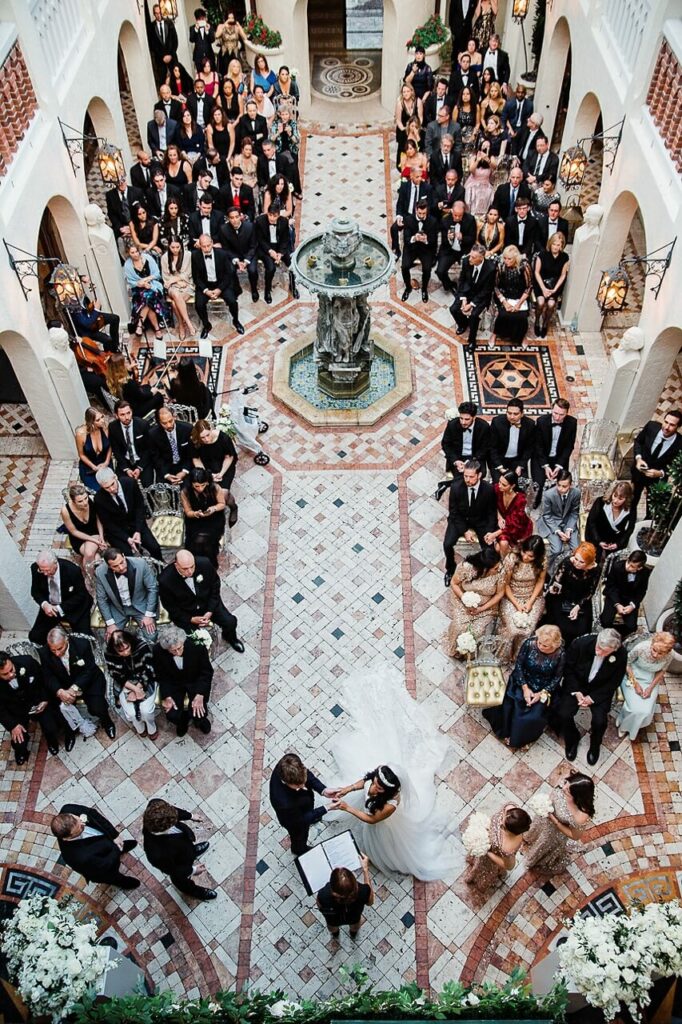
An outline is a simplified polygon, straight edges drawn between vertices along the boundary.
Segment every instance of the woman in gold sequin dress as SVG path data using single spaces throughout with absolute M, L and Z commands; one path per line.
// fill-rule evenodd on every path
M 489 832 L 490 846 L 488 852 L 480 856 L 467 855 L 467 869 L 464 876 L 464 882 L 481 895 L 486 895 L 498 886 L 516 865 L 516 854 L 523 840 L 523 836 L 531 826 L 531 820 L 527 812 L 508 803 L 501 811 L 493 815 L 490 821 Z
M 594 784 L 591 778 L 579 772 L 571 772 L 565 782 L 552 791 L 553 811 L 546 817 L 536 817 L 526 838 L 527 845 L 524 855 L 525 865 L 551 877 L 566 871 L 571 861 L 573 852 L 577 847 L 576 840 L 580 840 L 584 831 L 590 827 L 594 814 Z

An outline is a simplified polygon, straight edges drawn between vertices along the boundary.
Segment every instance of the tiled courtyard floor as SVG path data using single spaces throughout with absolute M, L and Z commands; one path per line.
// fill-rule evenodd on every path
M 25 769 L 10 764 L 7 736 L 0 751 L 2 897 L 16 896 L 48 881 L 78 891 L 85 913 L 94 913 L 114 941 L 137 956 L 155 985 L 201 995 L 237 981 L 308 997 L 337 989 L 339 967 L 360 960 L 379 986 L 414 979 L 437 988 L 450 978 L 495 979 L 518 964 L 529 965 L 550 945 L 565 916 L 587 903 L 598 909 L 680 891 L 682 803 L 679 790 L 681 703 L 675 681 L 662 691 L 656 721 L 634 745 L 620 739 L 611 723 L 596 772 L 598 817 L 568 874 L 548 882 L 517 868 L 506 884 L 483 904 L 457 878 L 451 886 L 374 873 L 378 899 L 358 942 L 334 944 L 304 890 L 267 799 L 267 778 L 282 753 L 295 748 L 326 782 L 336 781 L 329 744 L 344 721 L 339 687 L 345 674 L 379 660 L 399 668 L 409 691 L 428 706 L 452 744 L 439 791 L 455 829 L 476 809 L 492 812 L 510 800 L 521 804 L 565 775 L 568 767 L 556 738 L 547 734 L 525 754 L 513 754 L 496 742 L 480 714 L 464 705 L 463 670 L 442 651 L 450 612 L 442 581 L 442 540 L 446 511 L 432 496 L 443 466 L 440 445 L 446 410 L 469 393 L 469 371 L 450 328 L 446 297 L 436 281 L 425 306 L 417 292 L 403 305 L 395 281 L 374 298 L 374 330 L 410 350 L 413 392 L 376 426 L 359 430 L 309 426 L 272 397 L 273 358 L 279 344 L 313 329 L 317 307 L 306 292 L 296 304 L 279 287 L 272 308 L 242 298 L 243 339 L 222 324 L 214 333 L 227 348 L 224 387 L 258 381 L 260 391 L 251 399 L 271 428 L 265 439 L 272 463 L 261 469 L 243 452 L 234 488 L 241 510 L 222 567 L 224 599 L 239 621 L 247 652 L 241 656 L 219 644 L 212 650 L 216 668 L 211 706 L 212 733 L 177 739 L 162 722 L 158 742 L 141 740 L 121 724 L 114 742 L 99 734 L 54 758 L 36 747 Z M 166 887 L 137 850 L 129 862 L 144 884 L 135 895 L 84 883 L 59 863 L 48 825 L 50 815 L 69 799 L 93 805 L 138 838 L 144 802 L 158 795 L 205 816 L 211 847 L 203 859 L 220 899 L 197 906 Z M 304 200 L 298 228 L 305 238 L 341 209 L 377 233 L 385 234 L 396 192 L 392 150 L 384 133 L 325 132 L 317 128 L 305 138 Z M 3 515 L 29 558 L 53 539 L 62 491 L 74 468 L 4 444 L 0 435 L 0 494 Z M 539 353 L 583 423 L 592 416 L 605 365 L 602 341 L 557 330 Z M 576 767 L 588 771 L 583 743 Z

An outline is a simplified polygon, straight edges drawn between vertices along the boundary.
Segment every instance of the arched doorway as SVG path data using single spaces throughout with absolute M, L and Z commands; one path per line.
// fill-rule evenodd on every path
M 74 265 L 83 273 L 89 272 L 86 255 L 88 244 L 83 227 L 74 208 L 68 199 L 62 196 L 53 196 L 45 207 L 40 223 L 36 251 L 40 255 Z M 53 269 L 52 265 L 44 263 L 38 265 L 39 292 L 46 321 L 62 318 L 49 285 L 49 279 Z
M 83 136 L 95 140 L 96 138 L 105 139 L 111 144 L 118 145 L 116 127 L 110 110 L 106 103 L 98 97 L 93 97 L 88 105 L 83 122 Z M 103 183 L 97 158 L 99 145 L 97 141 L 89 141 L 84 145 L 83 160 L 83 167 L 88 198 L 91 203 L 97 203 L 106 214 L 106 192 L 112 185 Z
M 125 94 L 121 93 L 122 110 L 129 140 L 135 138 L 135 148 L 130 142 L 133 153 L 146 134 L 145 127 L 156 97 L 150 57 L 148 51 L 142 49 L 136 30 L 130 22 L 126 21 L 121 28 L 118 41 L 119 63 L 119 85 L 122 80 L 126 86 Z
M 384 33 L 384 0 L 307 0 L 307 28 L 312 92 L 322 99 L 348 101 L 367 98 L 381 89 L 382 64 L 382 44 Z
M 549 111 L 546 116 L 547 122 L 543 127 L 546 133 L 552 140 L 552 149 L 558 149 L 561 144 L 568 106 L 571 82 L 571 43 L 568 23 L 565 18 L 560 18 L 556 24 L 548 47 L 543 51 L 541 67 L 541 78 L 538 84 L 537 96 L 542 96 L 545 107 L 539 112 Z
M 119 93 L 128 142 L 130 149 L 133 154 L 143 145 L 137 120 L 125 58 L 120 43 L 117 49 L 117 66 Z
M 606 269 L 617 266 L 622 259 L 633 256 L 645 256 L 647 249 L 645 225 L 636 197 L 627 190 L 619 195 L 607 213 L 602 227 L 601 238 L 594 265 L 595 284 L 591 294 L 596 295 L 598 285 L 601 274 Z M 610 314 L 603 319 L 602 330 L 608 351 L 617 346 L 623 333 L 627 328 L 638 325 L 645 296 L 645 281 L 642 265 L 631 265 L 626 268 L 630 283 L 624 309 L 620 312 Z

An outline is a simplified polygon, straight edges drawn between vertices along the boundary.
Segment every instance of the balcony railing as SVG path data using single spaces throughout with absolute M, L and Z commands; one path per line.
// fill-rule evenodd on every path
M 651 0 L 606 0 L 604 11 L 604 20 L 620 54 L 624 68 L 632 69 L 638 57 L 645 27 L 651 12 Z
M 647 96 L 647 104 L 652 118 L 678 172 L 682 172 L 682 66 L 665 37 L 660 47 Z
M 37 102 L 30 76 L 18 42 L 14 42 L 0 68 L 0 177 L 5 175 L 21 141 L 24 137 L 37 110 Z
M 84 22 L 78 0 L 30 0 L 30 11 L 41 45 L 44 60 L 53 82 L 57 83 L 62 75 L 70 57 L 84 31 Z

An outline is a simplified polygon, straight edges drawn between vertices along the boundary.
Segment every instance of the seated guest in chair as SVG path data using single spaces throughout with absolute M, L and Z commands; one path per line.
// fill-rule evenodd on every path
M 525 478 L 528 474 L 528 464 L 532 451 L 535 428 L 534 422 L 524 414 L 524 405 L 520 399 L 514 398 L 507 403 L 506 413 L 495 416 L 491 422 L 491 429 L 489 455 L 489 465 L 492 478 L 495 483 L 503 471 L 511 471 Z
M 47 645 L 39 650 L 46 688 L 51 695 L 63 705 L 72 706 L 82 698 L 90 714 L 99 720 L 109 738 L 113 739 L 116 733 L 114 724 L 111 719 L 106 699 L 106 680 L 101 670 L 96 664 L 91 644 L 87 639 L 71 637 L 60 627 L 54 627 L 47 636 Z M 67 752 L 74 747 L 76 730 L 69 725 L 68 718 L 64 715 L 67 722 L 65 748 Z
M 221 630 L 223 638 L 235 651 L 244 653 L 244 645 L 237 635 L 238 619 L 228 611 L 221 598 L 218 573 L 208 558 L 193 555 L 189 550 L 179 549 L 176 554 L 174 562 L 164 568 L 159 577 L 159 595 L 162 604 L 174 624 L 188 633 L 200 628 L 206 628 L 213 623 Z
M 453 205 L 449 214 L 445 215 L 440 223 L 441 243 L 439 253 L 436 273 L 445 291 L 455 291 L 454 286 L 449 276 L 449 272 L 452 266 L 463 262 L 465 256 L 470 253 L 476 240 L 477 226 L 475 218 L 467 212 L 464 201 L 456 201 Z
M 154 664 L 161 700 L 168 721 L 175 725 L 179 738 L 187 733 L 190 723 L 194 723 L 201 733 L 208 734 L 212 728 L 207 715 L 207 706 L 210 696 L 213 671 L 206 647 L 188 637 L 185 631 L 173 626 L 166 627 L 154 649 Z
M 579 539 L 580 488 L 573 486 L 571 473 L 566 470 L 560 470 L 554 487 L 544 490 L 541 513 L 537 523 L 537 533 L 549 542 L 548 571 L 551 573 L 561 558 L 572 553 L 578 547 Z
M 97 478 L 100 488 L 94 499 L 95 510 L 102 524 L 105 537 L 110 546 L 115 547 L 126 555 L 139 555 L 144 548 L 155 559 L 162 561 L 161 549 L 146 523 L 145 510 L 142 493 L 137 483 L 125 476 L 119 480 L 113 470 L 106 467 L 98 471 Z
M 104 551 L 103 560 L 98 566 L 95 573 L 95 581 L 97 601 L 105 626 L 105 639 L 109 639 L 114 632 L 125 628 L 131 618 L 138 623 L 140 637 L 150 644 L 156 641 L 156 619 L 158 612 L 158 584 L 155 572 L 142 558 L 127 557 L 111 546 Z
M 150 439 L 158 481 L 180 486 L 192 466 L 193 445 L 191 440 L 192 424 L 177 420 L 168 408 L 162 407 L 156 411 L 156 425 L 150 429 Z
M 195 876 L 206 870 L 195 862 L 210 847 L 208 842 L 195 843 L 195 835 L 187 822 L 201 823 L 202 819 L 193 817 L 191 813 L 173 806 L 164 800 L 156 798 L 149 801 L 143 816 L 143 844 L 146 857 L 154 868 L 168 875 L 173 885 L 180 891 L 191 897 L 204 901 L 216 899 L 217 894 L 215 890 L 197 884 L 194 880 Z
M 121 857 L 137 846 L 136 840 L 121 840 L 115 827 L 97 810 L 77 804 L 65 804 L 51 820 L 51 832 L 57 839 L 61 857 L 72 870 L 81 875 L 89 882 L 112 885 L 129 891 L 140 886 L 139 879 L 122 873 L 120 869 Z
M 474 402 L 464 401 L 458 407 L 459 416 L 448 420 L 441 442 L 446 461 L 445 470 L 455 479 L 461 479 L 466 461 L 473 459 L 485 466 L 487 461 L 490 427 L 486 421 L 477 417 L 478 407 Z M 450 485 L 449 481 L 442 481 L 438 486 L 436 497 L 438 501 Z
M 450 312 L 457 325 L 456 337 L 461 337 L 467 332 L 467 348 L 472 354 L 475 350 L 478 330 L 481 316 L 489 306 L 492 298 L 496 276 L 494 261 L 485 259 L 485 249 L 481 244 L 477 243 L 472 246 L 470 253 L 462 259 L 462 267 L 453 303 L 450 307 Z
M 42 550 L 31 567 L 31 597 L 39 607 L 38 615 L 29 633 L 29 640 L 36 645 L 44 645 L 48 633 L 52 627 L 66 623 L 76 632 L 90 633 L 90 614 L 92 606 L 92 597 L 87 591 L 81 570 L 74 562 L 57 557 L 53 551 Z
M 453 482 L 450 491 L 448 519 L 444 541 L 445 567 L 444 586 L 449 588 L 455 569 L 454 547 L 462 536 L 471 543 L 478 540 L 482 547 L 486 546 L 485 535 L 495 530 L 497 523 L 497 511 L 496 498 L 493 486 L 482 478 L 481 464 L 473 458 L 464 463 L 462 478 Z
M 25 764 L 29 757 L 29 725 L 31 721 L 38 722 L 45 737 L 50 754 L 55 755 L 59 752 L 59 732 L 60 720 L 55 703 L 45 687 L 41 665 L 31 655 L 12 655 L 0 650 L 0 723 L 9 732 L 11 744 L 17 766 Z
M 613 561 L 607 573 L 604 583 L 604 604 L 600 619 L 602 627 L 613 627 L 624 640 L 636 630 L 640 605 L 646 594 L 652 569 L 647 566 L 646 554 L 640 550 L 635 550 L 624 558 L 620 556 Z
M 543 414 L 536 418 L 533 451 L 531 462 L 531 477 L 538 487 L 535 508 L 539 507 L 542 497 L 543 487 L 554 484 L 561 470 L 568 470 L 576 440 L 577 430 L 577 420 L 569 414 L 570 404 L 565 398 L 557 398 L 553 403 L 551 412 Z
M 106 646 L 105 659 L 112 678 L 113 689 L 122 716 L 135 730 L 141 736 L 145 734 L 145 728 L 150 739 L 155 739 L 157 735 L 157 728 L 155 720 L 156 706 L 156 681 L 154 673 L 152 648 L 140 635 L 134 635 L 126 630 L 117 629 L 110 636 Z
M 255 225 L 256 259 L 264 264 L 264 299 L 267 304 L 272 303 L 272 285 L 277 268 L 283 264 L 288 268 L 291 266 L 291 237 L 288 218 L 282 215 L 280 202 L 271 203 L 267 212 L 256 218 Z M 292 298 L 299 299 L 299 294 L 293 273 L 289 268 L 289 287 Z
M 392 249 L 396 258 L 400 258 L 400 232 L 404 230 L 405 218 L 409 215 L 415 216 L 418 201 L 425 199 L 430 206 L 433 198 L 432 186 L 422 180 L 422 173 L 421 168 L 411 168 L 409 181 L 402 181 L 399 187 L 396 208 L 396 217 L 390 228 L 390 236 Z
M 228 256 L 220 249 L 215 249 L 210 235 L 202 234 L 199 239 L 199 249 L 192 254 L 192 274 L 195 287 L 195 307 L 202 324 L 201 339 L 207 338 L 212 326 L 208 318 L 208 305 L 210 300 L 224 299 L 232 318 L 233 325 L 239 334 L 244 334 L 244 326 L 240 323 L 237 296 L 242 293 L 238 280 Z
M 594 545 L 600 561 L 613 552 L 624 550 L 636 526 L 636 507 L 633 500 L 633 486 L 628 481 L 619 481 L 614 484 L 607 496 L 598 496 L 594 501 L 589 511 L 585 525 L 585 540 Z
M 114 409 L 115 419 L 110 423 L 109 430 L 110 441 L 116 464 L 116 470 L 119 477 L 125 476 L 135 481 L 139 481 L 143 488 L 152 484 L 154 480 L 154 470 L 149 438 L 149 427 L 146 421 L 139 417 L 134 417 L 130 403 L 123 398 L 115 403 Z

